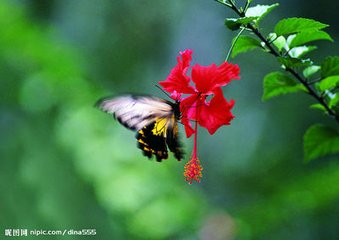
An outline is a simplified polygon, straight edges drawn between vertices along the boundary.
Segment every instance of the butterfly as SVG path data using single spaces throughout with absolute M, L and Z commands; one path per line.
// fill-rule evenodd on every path
M 173 153 L 175 158 L 180 162 L 183 157 L 184 153 L 181 145 L 179 139 L 178 122 L 181 117 L 179 101 L 172 102 L 152 96 L 144 95 L 124 95 L 116 97 L 109 97 L 103 98 L 97 101 L 96 106 L 103 111 L 112 114 L 115 119 L 124 126 L 129 129 L 137 132 L 136 137 L 138 144 L 137 146 L 142 150 L 143 154 L 150 159 L 154 155 L 158 162 L 168 158 L 168 149 Z

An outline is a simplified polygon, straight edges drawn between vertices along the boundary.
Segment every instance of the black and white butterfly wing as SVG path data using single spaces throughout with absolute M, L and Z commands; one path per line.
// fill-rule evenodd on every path
M 168 158 L 167 146 L 171 152 L 173 152 L 175 157 L 180 161 L 183 156 L 183 152 L 178 139 L 178 129 L 177 122 L 179 118 L 178 113 L 178 106 L 176 103 L 172 103 L 163 99 L 150 96 L 143 96 L 126 95 L 118 97 L 101 99 L 97 102 L 96 106 L 102 110 L 113 115 L 122 125 L 129 129 L 138 131 L 136 137 L 138 141 L 138 147 L 143 151 L 144 155 L 150 158 L 155 154 L 157 161 Z
M 169 102 L 165 100 L 159 98 L 148 96 L 141 96 L 125 95 L 120 97 L 112 98 L 105 98 L 98 101 L 96 105 L 98 107 L 105 112 L 110 113 L 123 125 L 127 128 L 133 130 L 139 130 L 153 122 L 157 118 L 163 118 L 170 117 L 173 113 L 173 108 Z

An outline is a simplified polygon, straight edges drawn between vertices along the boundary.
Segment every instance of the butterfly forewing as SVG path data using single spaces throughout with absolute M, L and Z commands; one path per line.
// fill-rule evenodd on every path
M 172 103 L 163 99 L 150 96 L 141 96 L 125 95 L 120 97 L 100 99 L 95 105 L 105 112 L 110 113 L 124 126 L 129 129 L 138 131 L 136 137 L 138 141 L 138 147 L 143 151 L 144 155 L 150 158 L 155 154 L 157 161 L 168 158 L 167 146 L 177 159 L 182 160 L 183 152 L 178 139 L 178 129 L 177 122 L 179 118 L 178 103 Z
M 165 100 L 159 98 L 147 96 L 140 96 L 127 95 L 114 98 L 105 98 L 98 101 L 97 106 L 105 112 L 113 114 L 116 119 L 122 124 L 126 127 L 132 130 L 140 130 L 140 129 L 154 121 L 156 117 L 167 117 L 173 115 L 173 109 L 169 102 Z

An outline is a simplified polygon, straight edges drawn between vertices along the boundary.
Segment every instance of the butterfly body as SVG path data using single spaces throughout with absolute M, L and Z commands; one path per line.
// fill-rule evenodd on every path
M 171 102 L 157 97 L 142 95 L 124 95 L 119 97 L 109 98 L 104 98 L 98 101 L 96 105 L 98 107 L 102 110 L 113 115 L 116 120 L 130 130 L 137 131 L 136 138 L 138 142 L 138 147 L 142 150 L 144 155 L 150 158 L 154 155 L 159 162 L 168 158 L 168 149 L 173 153 L 176 159 L 180 161 L 183 156 L 183 151 L 179 141 L 178 130 L 178 121 L 181 117 L 180 113 L 179 102 Z

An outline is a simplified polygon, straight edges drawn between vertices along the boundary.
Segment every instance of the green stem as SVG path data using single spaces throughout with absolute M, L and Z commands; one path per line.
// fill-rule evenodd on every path
M 316 79 L 309 81 L 308 82 L 309 85 L 313 85 L 313 84 L 321 81 L 323 79 L 319 78 L 317 79 Z
M 250 1 L 248 0 L 247 0 L 245 5 L 244 8 L 243 12 L 246 13 L 247 10 L 250 5 Z
M 231 5 L 222 0 L 215 0 L 215 1 L 224 5 L 228 7 L 231 7 Z
M 232 44 L 228 52 L 226 57 L 225 62 L 227 62 L 235 45 L 240 36 L 243 32 L 245 29 L 246 28 L 242 28 L 237 35 L 232 43 Z

